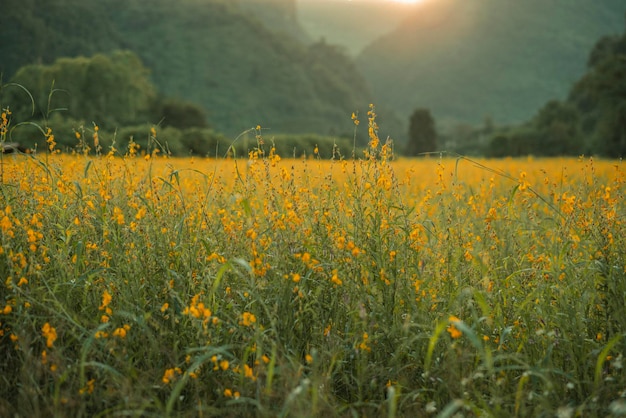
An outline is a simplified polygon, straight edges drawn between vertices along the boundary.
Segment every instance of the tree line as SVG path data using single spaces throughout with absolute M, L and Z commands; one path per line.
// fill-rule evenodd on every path
M 5 82 L 9 81 L 22 66 L 35 64 L 54 65 L 56 60 L 65 57 L 92 57 L 97 54 L 110 54 L 117 50 L 131 50 L 149 70 L 149 78 L 154 86 L 154 92 L 169 97 L 184 99 L 203 107 L 211 127 L 230 136 L 235 136 L 244 130 L 259 123 L 272 127 L 275 133 L 314 133 L 322 135 L 338 135 L 351 132 L 351 122 L 348 116 L 356 109 L 365 108 L 372 101 L 368 86 L 352 61 L 341 48 L 323 42 L 305 43 L 294 32 L 292 20 L 284 17 L 292 2 L 285 0 L 261 3 L 255 7 L 247 1 L 217 0 L 179 0 L 174 4 L 169 0 L 4 0 L 0 17 L 0 37 L 11 42 L 0 42 L 0 72 Z M 139 103 L 129 103 L 132 107 L 126 117 L 131 120 Z M 55 83 L 56 88 L 67 89 L 60 80 Z M 137 93 L 137 101 L 146 94 Z M 99 77 L 106 77 L 105 72 L 100 72 Z
M 589 55 L 586 73 L 571 87 L 569 94 L 565 100 L 551 100 L 542 107 L 531 120 L 519 125 L 496 127 L 488 119 L 482 127 L 460 126 L 444 135 L 437 136 L 432 115 L 427 108 L 416 109 L 410 119 L 408 140 L 405 151 L 410 155 L 433 151 L 437 149 L 493 157 L 532 155 L 542 156 L 577 155 L 598 155 L 606 157 L 620 158 L 626 155 L 626 30 L 622 35 L 602 37 L 595 45 Z
M 99 134 L 98 146 L 106 152 L 112 147 L 123 153 L 131 143 L 142 153 L 155 148 L 172 155 L 245 156 L 253 147 L 269 154 L 272 148 L 281 156 L 299 156 L 319 150 L 317 156 L 324 158 L 351 155 L 353 144 L 351 139 L 308 134 L 272 134 L 265 144 L 258 143 L 256 137 L 260 132 L 246 132 L 237 141 L 210 126 L 205 109 L 196 103 L 160 95 L 149 77 L 149 70 L 132 51 L 115 51 L 109 54 L 96 54 L 91 57 L 60 58 L 50 65 L 29 65 L 19 68 L 10 82 L 0 86 L 0 108 L 9 109 L 12 121 L 16 121 L 6 140 L 25 149 L 46 149 L 46 139 L 40 128 L 52 127 L 58 149 L 83 151 L 87 148 L 95 149 L 96 145 L 89 142 L 97 127 Z

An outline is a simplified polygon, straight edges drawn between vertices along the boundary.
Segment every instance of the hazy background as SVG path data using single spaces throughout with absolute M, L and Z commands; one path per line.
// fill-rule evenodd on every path
M 391 136 L 400 144 L 407 142 L 410 117 L 416 109 L 427 109 L 436 122 L 440 148 L 484 153 L 496 134 L 507 136 L 527 128 L 548 101 L 557 100 L 557 120 L 576 127 L 571 133 L 592 152 L 595 145 L 580 136 L 597 136 L 599 102 L 594 104 L 594 120 L 583 123 L 586 110 L 572 99 L 572 90 L 591 69 L 588 59 L 595 47 L 618 55 L 626 8 L 622 0 L 521 0 L 429 0 L 414 6 L 379 0 L 57 0 L 4 0 L 0 20 L 0 67 L 3 82 L 16 81 L 29 89 L 36 100 L 36 112 L 22 92 L 0 92 L 1 105 L 11 105 L 16 118 L 51 118 L 49 94 L 54 80 L 54 107 L 68 125 L 97 122 L 110 130 L 156 122 L 179 130 L 194 127 L 230 138 L 259 123 L 273 134 L 308 134 L 338 138 L 353 138 L 352 113 L 358 110 L 363 117 L 369 103 L 376 103 L 382 137 Z M 120 86 L 142 86 L 132 93 Z M 608 36 L 605 49 L 598 47 L 600 40 Z M 131 55 L 110 55 L 122 49 Z M 200 136 L 193 140 L 200 144 L 207 139 Z M 180 132 L 179 142 L 190 136 Z M 576 113 L 572 118 L 568 106 Z

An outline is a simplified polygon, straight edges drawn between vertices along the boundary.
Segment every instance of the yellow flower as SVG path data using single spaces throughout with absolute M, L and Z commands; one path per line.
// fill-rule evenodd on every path
M 247 378 L 251 379 L 252 381 L 256 381 L 257 377 L 253 375 L 253 369 L 249 366 L 246 364 L 244 364 L 244 376 Z
M 9 218 L 9 217 L 5 215 L 0 221 L 0 227 L 4 233 L 6 233 L 12 230 L 13 224 Z
M 99 306 L 99 310 L 104 310 L 110 303 L 112 299 L 112 297 L 110 293 L 106 290 L 105 290 L 102 295 L 102 303 L 100 307 Z
M 54 342 L 57 338 L 57 333 L 54 327 L 53 327 L 47 322 L 43 325 L 42 329 L 42 333 L 43 335 L 46 339 L 46 345 L 49 349 L 53 346 Z
M 251 326 L 256 322 L 256 318 L 255 315 L 249 312 L 244 312 L 240 321 L 240 324 L 246 326 Z
M 364 332 L 362 336 L 362 341 L 359 345 L 358 348 L 364 351 L 371 351 L 371 349 L 368 345 L 367 342 L 369 338 L 369 336 L 367 332 Z
M 166 369 L 162 378 L 162 382 L 166 384 L 170 383 L 176 379 L 177 375 L 180 375 L 183 371 L 179 368 L 178 367 L 174 368 Z
M 137 212 L 135 216 L 136 219 L 139 220 L 140 220 L 144 217 L 145 217 L 147 211 L 145 207 L 141 207 Z
M 116 221 L 117 224 L 119 225 L 123 225 L 125 222 L 125 218 L 122 209 L 116 206 L 113 210 L 113 216 Z
M 527 173 L 523 171 L 520 173 L 519 184 L 519 190 L 522 191 L 527 190 L 530 185 L 526 179 L 527 175 Z
M 126 324 L 122 327 L 117 328 L 113 331 L 112 335 L 119 338 L 123 339 L 126 337 L 127 333 L 130 329 L 130 325 Z
M 450 334 L 453 339 L 456 339 L 462 336 L 462 332 L 455 327 L 455 324 L 460 323 L 461 321 L 458 317 L 454 316 L 450 316 L 449 319 L 450 324 L 446 331 L 450 333 Z
M 86 393 L 88 394 L 92 394 L 94 390 L 95 383 L 95 379 L 91 379 L 87 382 L 86 386 L 80 389 L 79 390 L 79 394 L 82 395 Z

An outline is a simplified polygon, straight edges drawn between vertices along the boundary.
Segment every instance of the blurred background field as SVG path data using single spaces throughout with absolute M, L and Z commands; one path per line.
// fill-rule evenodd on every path
M 411 5 L 389 0 L 184 0 L 174 3 L 169 0 L 88 0 L 30 1 L 5 0 L 0 18 L 0 36 L 7 40 L 0 45 L 0 105 L 10 107 L 16 121 L 55 125 L 59 145 L 73 145 L 73 131 L 98 125 L 110 137 L 117 133 L 118 143 L 129 141 L 129 136 L 153 126 L 167 129 L 173 155 L 215 155 L 211 145 L 220 138 L 231 140 L 251 127 L 264 126 L 266 137 L 288 135 L 296 147 L 303 136 L 325 137 L 329 143 L 353 139 L 351 112 L 366 114 L 370 103 L 377 104 L 382 138 L 390 137 L 396 142 L 396 153 L 415 154 L 412 144 L 426 123 L 413 118 L 416 111 L 427 112 L 435 129 L 436 141 L 417 147 L 418 152 L 446 151 L 475 156 L 623 156 L 626 147 L 624 91 L 624 20 L 626 9 L 621 0 L 594 2 L 583 0 L 526 1 L 514 3 L 498 1 L 424 0 Z M 13 130 L 11 139 L 31 147 L 43 139 L 24 127 Z M 367 146 L 367 134 L 356 138 L 357 146 Z M 30 94 L 8 83 L 24 86 Z

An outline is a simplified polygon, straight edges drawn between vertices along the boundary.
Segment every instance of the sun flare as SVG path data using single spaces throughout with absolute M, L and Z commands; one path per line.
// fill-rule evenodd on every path
M 388 0 L 392 2 L 405 4 L 412 5 L 416 5 L 425 1 L 427 0 Z

